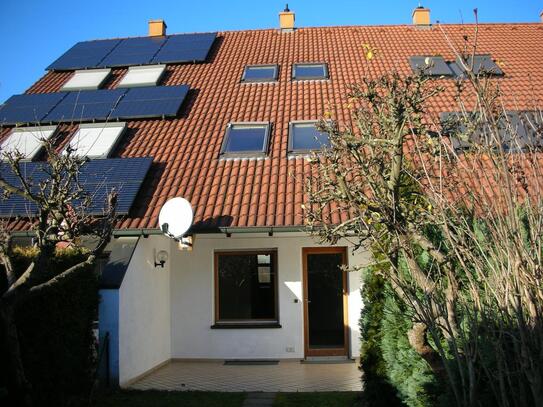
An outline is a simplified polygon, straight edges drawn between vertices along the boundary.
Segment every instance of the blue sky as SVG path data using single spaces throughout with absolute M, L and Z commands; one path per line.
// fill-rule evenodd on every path
M 161 18 L 166 20 L 169 33 L 269 28 L 278 26 L 277 13 L 284 8 L 284 1 L 256 0 L 135 0 L 128 1 L 100 0 L 0 0 L 0 43 L 2 54 L 0 61 L 0 103 L 13 94 L 21 93 L 44 74 L 45 67 L 75 43 L 82 40 L 114 37 L 146 35 L 148 19 Z M 418 1 L 402 0 L 299 0 L 289 2 L 289 6 L 296 14 L 297 27 L 312 26 L 400 24 L 410 22 L 412 9 L 418 5 Z M 473 21 L 473 8 L 478 7 L 481 22 L 530 22 L 539 21 L 539 14 L 543 8 L 543 2 L 536 0 L 463 0 L 451 1 L 425 0 L 421 4 L 432 9 L 432 21 L 455 23 Z

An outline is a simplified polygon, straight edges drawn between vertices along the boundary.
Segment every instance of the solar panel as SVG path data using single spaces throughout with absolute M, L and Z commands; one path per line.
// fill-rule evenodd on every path
M 169 36 L 166 42 L 153 59 L 152 63 L 168 63 L 191 62 L 201 62 L 205 61 L 216 37 L 216 33 L 205 33 L 201 34 L 185 34 Z
M 465 61 L 465 63 L 469 68 L 472 64 L 473 59 L 473 73 L 476 75 L 480 74 L 497 75 L 503 75 L 504 73 L 492 59 L 490 55 L 476 55 L 472 58 L 471 54 Z M 462 66 L 460 62 L 459 58 L 457 58 L 457 65 Z
M 450 76 L 453 74 L 451 70 L 445 61 L 443 57 L 439 56 L 411 56 L 409 59 L 410 64 L 413 71 L 418 73 L 420 72 L 425 75 L 432 76 Z
M 498 123 L 498 138 L 488 127 L 489 125 L 479 121 L 478 113 L 472 112 L 467 113 L 468 117 L 465 118 L 462 113 L 456 112 L 448 112 L 439 114 L 443 129 L 444 134 L 450 136 L 453 146 L 457 150 L 469 149 L 472 144 L 479 145 L 483 145 L 498 148 L 500 144 L 505 151 L 514 152 L 519 152 L 529 149 L 539 149 L 543 147 L 543 135 L 540 128 L 541 117 L 535 112 L 516 112 L 510 111 L 506 112 L 507 118 L 501 117 Z M 479 125 L 469 133 L 467 132 L 466 123 L 476 123 Z M 463 134 L 464 138 L 459 137 Z
M 69 92 L 67 96 L 42 120 L 45 122 L 76 122 L 94 120 L 106 120 L 115 106 L 125 93 L 126 89 L 116 89 L 108 90 L 92 90 L 77 92 Z
M 97 215 L 103 212 L 105 200 L 108 194 L 114 189 L 118 194 L 117 213 L 121 215 L 128 213 L 152 163 L 152 157 L 143 157 L 139 158 L 120 158 L 91 160 L 84 164 L 79 175 L 79 181 L 84 190 L 91 198 L 91 204 L 88 210 L 89 214 Z M 0 201 L 0 217 L 12 217 L 19 216 L 26 217 L 36 215 L 37 211 L 36 205 L 17 195 L 13 194 L 8 198 Z M 44 162 L 22 162 L 19 167 L 27 180 L 32 179 L 31 184 L 37 186 L 39 182 L 49 178 L 46 172 L 47 166 Z M 5 180 L 12 185 L 20 185 L 18 178 L 14 175 L 8 164 L 0 162 L 0 170 Z
M 119 66 L 140 65 L 149 64 L 157 52 L 163 45 L 166 40 L 166 37 L 142 37 L 140 38 L 131 38 L 125 39 L 110 53 L 103 59 L 99 65 L 101 67 L 112 67 Z
M 75 45 L 60 57 L 47 67 L 47 70 L 69 70 L 98 67 L 99 63 L 122 41 L 119 39 L 114 39 L 110 40 L 101 40 L 80 42 Z
M 109 117 L 116 119 L 141 118 L 162 117 L 172 117 L 176 116 L 189 90 L 189 86 L 185 85 L 180 85 L 176 86 L 169 86 L 130 88 Z
M 60 102 L 66 97 L 67 92 L 58 92 L 56 93 L 30 94 L 15 95 L 9 98 L 0 109 L 0 125 L 11 125 L 19 123 L 35 123 L 39 122 Z

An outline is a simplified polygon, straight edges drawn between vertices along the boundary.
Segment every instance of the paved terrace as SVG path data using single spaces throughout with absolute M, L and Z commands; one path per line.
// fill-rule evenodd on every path
M 221 361 L 172 361 L 131 384 L 128 388 L 140 390 L 180 390 L 236 392 L 304 392 L 327 391 L 362 391 L 361 373 L 357 363 L 301 363 L 297 361 L 282 361 L 274 365 L 226 365 Z

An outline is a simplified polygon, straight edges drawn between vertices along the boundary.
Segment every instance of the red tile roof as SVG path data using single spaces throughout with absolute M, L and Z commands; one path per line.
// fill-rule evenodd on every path
M 121 221 L 119 227 L 123 229 L 157 228 L 157 218 L 161 207 L 170 197 L 183 196 L 193 204 L 196 226 L 200 228 L 271 226 L 294 226 L 303 224 L 302 212 L 304 176 L 309 172 L 309 164 L 302 158 L 287 158 L 288 121 L 318 119 L 328 110 L 341 123 L 350 124 L 350 115 L 346 100 L 349 84 L 357 82 L 364 76 L 374 77 L 394 70 L 407 74 L 411 72 L 408 57 L 414 55 L 443 55 L 447 61 L 455 58 L 440 27 L 435 27 L 426 31 L 412 26 L 355 26 L 347 27 L 302 28 L 292 33 L 282 33 L 274 29 L 220 33 L 205 64 L 168 65 L 162 85 L 188 84 L 192 89 L 177 119 L 128 121 L 128 133 L 117 150 L 118 157 L 153 156 L 155 164 L 135 203 L 130 216 Z M 505 76 L 499 79 L 507 107 L 512 110 L 532 109 L 543 100 L 543 23 L 525 24 L 484 24 L 479 26 L 478 53 L 488 53 L 502 65 Z M 269 121 L 273 124 L 268 155 L 265 159 L 220 160 L 219 153 L 227 123 L 241 121 Z M 245 64 L 278 63 L 280 67 L 278 83 L 245 84 L 240 81 Z M 324 81 L 293 82 L 290 78 L 292 64 L 298 62 L 327 62 L 331 79 Z M 68 72 L 49 72 L 27 91 L 33 93 L 58 91 L 72 74 Z M 432 102 L 433 113 L 456 110 L 453 80 L 440 80 L 447 90 Z M 473 36 L 474 25 L 445 25 L 441 28 L 459 48 L 464 35 Z M 113 88 L 127 69 L 115 69 L 106 87 Z M 368 44 L 377 51 L 375 58 L 369 62 L 365 61 L 363 44 Z M 67 140 L 77 126 L 61 125 Z

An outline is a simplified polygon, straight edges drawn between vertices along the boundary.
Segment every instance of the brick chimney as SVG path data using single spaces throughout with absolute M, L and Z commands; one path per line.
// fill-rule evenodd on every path
M 417 26 L 418 27 L 429 27 L 430 25 L 430 9 L 420 6 L 416 8 L 415 8 L 412 14 L 413 21 L 413 25 Z
M 149 20 L 148 27 L 148 35 L 151 36 L 162 36 L 166 35 L 166 30 L 167 26 L 164 20 L 160 19 L 156 19 L 158 20 Z
M 288 3 L 283 11 L 279 13 L 279 19 L 280 27 L 281 31 L 286 32 L 290 32 L 294 30 L 295 15 L 288 7 Z

